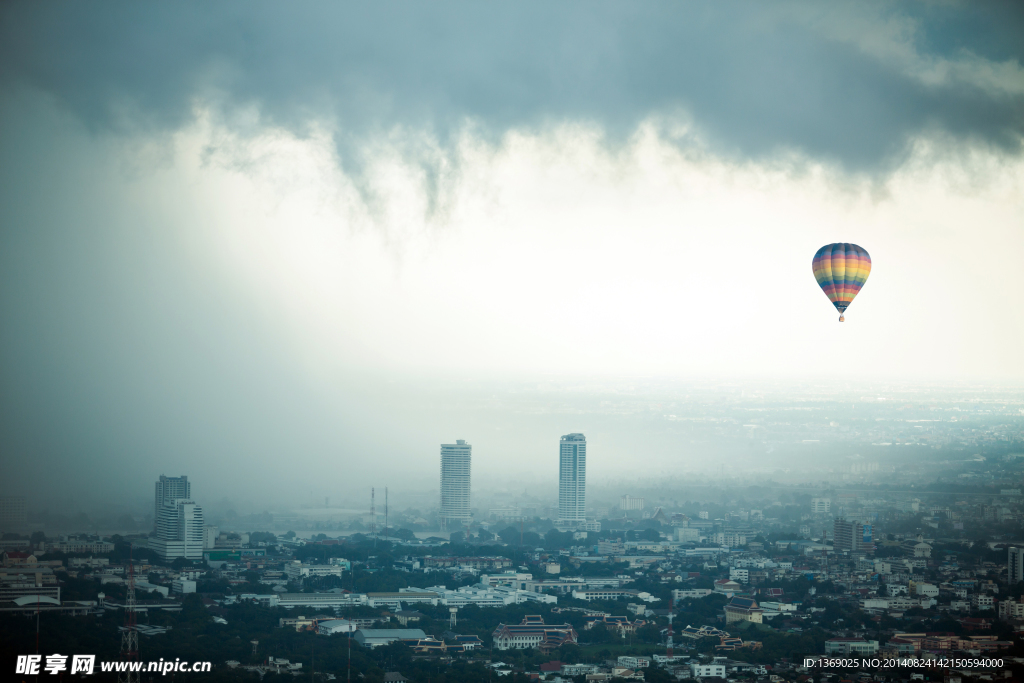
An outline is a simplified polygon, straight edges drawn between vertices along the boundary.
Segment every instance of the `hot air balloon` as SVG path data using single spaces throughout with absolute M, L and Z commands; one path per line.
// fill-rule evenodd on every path
M 871 269 L 871 260 L 867 251 L 858 245 L 847 243 L 833 243 L 822 247 L 816 253 L 812 262 L 812 269 L 817 282 L 826 295 L 840 313 L 839 321 L 844 322 L 844 313 L 866 281 Z

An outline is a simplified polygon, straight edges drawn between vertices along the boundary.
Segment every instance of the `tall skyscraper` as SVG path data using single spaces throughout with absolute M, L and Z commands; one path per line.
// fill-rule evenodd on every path
M 1012 584 L 1024 581 L 1024 548 L 1010 547 L 1008 550 L 1008 581 Z
M 204 547 L 204 516 L 202 508 L 192 500 L 182 499 L 166 500 L 158 513 L 156 536 L 150 540 L 149 546 L 165 561 L 171 561 L 179 557 L 191 560 L 202 560 Z
M 453 523 L 460 525 L 469 522 L 471 518 L 470 502 L 471 482 L 471 445 L 460 439 L 454 444 L 442 444 L 440 453 L 441 457 L 440 470 L 440 519 L 442 528 L 446 529 Z
M 166 501 L 172 501 L 178 499 L 191 499 L 191 493 L 190 484 L 186 476 L 176 477 L 168 477 L 161 475 L 156 483 L 155 492 L 155 502 L 154 525 L 157 526 L 161 510 Z
M 561 436 L 560 443 L 559 489 L 559 520 L 567 522 L 585 522 L 585 504 L 586 442 L 585 435 L 578 433 Z

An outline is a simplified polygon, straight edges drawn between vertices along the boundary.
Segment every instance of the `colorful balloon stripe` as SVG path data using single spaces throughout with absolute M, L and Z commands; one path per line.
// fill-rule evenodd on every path
M 835 243 L 824 246 L 816 252 L 812 262 L 812 268 L 817 282 L 829 299 L 841 313 L 847 308 L 865 283 L 871 270 L 871 260 L 867 251 L 855 244 L 843 243 Z

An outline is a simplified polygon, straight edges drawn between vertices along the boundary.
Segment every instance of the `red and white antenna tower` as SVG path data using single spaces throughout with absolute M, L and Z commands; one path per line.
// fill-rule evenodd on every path
M 126 594 L 124 628 L 122 635 L 120 655 L 122 661 L 128 661 L 130 665 L 139 661 L 138 644 L 138 634 L 136 626 L 136 604 L 134 568 L 130 552 L 129 565 L 129 580 Z M 118 673 L 118 683 L 140 683 L 140 672 L 130 670 Z

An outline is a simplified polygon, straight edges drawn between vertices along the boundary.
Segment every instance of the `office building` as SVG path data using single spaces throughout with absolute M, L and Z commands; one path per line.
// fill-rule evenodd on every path
M 584 434 L 574 433 L 560 437 L 559 485 L 559 520 L 565 522 L 585 522 L 586 456 L 586 440 Z
M 5 531 L 12 531 L 16 529 L 20 529 L 26 525 L 26 507 L 25 498 L 20 496 L 5 496 L 0 498 L 0 530 Z
M 1008 550 L 1008 580 L 1011 584 L 1024 581 L 1024 548 L 1010 547 Z
M 440 519 L 443 530 L 455 525 L 468 524 L 471 520 L 470 498 L 471 488 L 471 445 L 460 439 L 454 444 L 441 444 L 440 485 Z
M 634 497 L 628 494 L 627 494 L 620 497 L 619 509 L 624 511 L 635 510 L 642 510 L 644 507 L 644 498 L 640 497 Z
M 203 555 L 205 530 L 203 509 L 192 500 L 176 499 L 166 501 L 158 512 L 156 537 L 149 540 L 149 547 L 155 551 L 162 560 L 169 561 L 182 557 L 188 560 L 202 561 Z
M 873 553 L 874 547 L 872 540 L 872 528 L 870 524 L 864 524 L 852 521 L 847 521 L 843 519 L 837 519 L 834 523 L 834 551 L 843 552 Z
M 812 514 L 829 514 L 831 510 L 831 498 L 813 498 L 811 502 L 811 510 Z
M 156 483 L 155 488 L 155 500 L 154 523 L 156 525 L 165 502 L 180 499 L 191 499 L 191 489 L 188 481 L 187 476 L 175 477 L 168 477 L 161 475 Z

